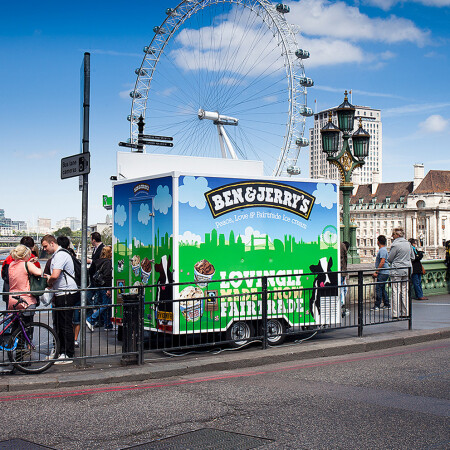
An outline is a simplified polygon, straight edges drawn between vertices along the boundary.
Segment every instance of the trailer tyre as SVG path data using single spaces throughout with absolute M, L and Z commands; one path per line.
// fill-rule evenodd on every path
M 286 329 L 284 321 L 277 319 L 269 319 L 267 322 L 267 337 L 269 345 L 279 345 L 284 342 L 286 337 L 285 334 Z
M 238 321 L 233 323 L 228 329 L 226 333 L 226 337 L 228 341 L 232 341 L 231 344 L 234 347 L 239 347 L 243 345 L 247 344 L 254 335 L 254 329 L 253 325 L 249 322 L 242 321 Z

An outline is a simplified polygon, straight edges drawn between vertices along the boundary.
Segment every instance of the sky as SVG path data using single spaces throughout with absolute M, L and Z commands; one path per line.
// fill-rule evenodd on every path
M 128 3 L 123 1 L 67 2 L 25 0 L 3 3 L 0 19 L 0 77 L 2 89 L 0 113 L 1 135 L 0 147 L 2 191 L 0 206 L 9 218 L 35 223 L 38 217 L 51 218 L 53 223 L 67 217 L 81 217 L 81 194 L 78 189 L 78 178 L 60 180 L 60 159 L 80 152 L 80 69 L 84 52 L 91 52 L 91 95 L 90 128 L 91 172 L 89 176 L 89 224 L 104 221 L 107 213 L 102 206 L 102 195 L 111 193 L 111 176 L 116 174 L 117 143 L 129 138 L 129 122 L 125 119 L 131 110 L 131 99 L 128 94 L 136 80 L 135 69 L 140 66 L 143 56 L 142 48 L 150 43 L 154 35 L 153 27 L 164 22 L 166 8 L 176 6 L 176 2 L 150 0 Z M 424 163 L 426 172 L 432 169 L 450 170 L 450 92 L 448 85 L 450 74 L 450 0 L 419 0 L 415 1 L 373 0 L 348 1 L 301 0 L 286 2 L 292 11 L 285 18 L 299 29 L 298 43 L 312 54 L 304 63 L 306 75 L 314 80 L 314 87 L 308 88 L 307 101 L 309 107 L 320 110 L 342 103 L 344 90 L 352 90 L 352 104 L 381 109 L 383 125 L 383 182 L 407 181 L 413 179 L 413 163 Z M 303 176 L 308 175 L 307 150 L 303 150 L 299 161 Z M 306 138 L 313 120 L 308 119 L 305 131 Z M 266 159 L 269 166 L 277 156 Z

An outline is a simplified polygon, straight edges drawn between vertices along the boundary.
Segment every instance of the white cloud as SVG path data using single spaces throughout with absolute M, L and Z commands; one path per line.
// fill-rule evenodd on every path
M 333 185 L 328 183 L 326 184 L 317 184 L 317 189 L 313 193 L 313 195 L 316 199 L 314 203 L 320 205 L 325 208 L 331 209 L 336 202 L 336 193 Z
M 199 209 L 204 209 L 206 205 L 206 200 L 204 194 L 211 189 L 208 186 L 208 182 L 205 177 L 200 177 L 196 178 L 191 176 L 185 176 L 183 179 L 183 183 L 179 189 L 179 201 L 182 203 L 189 203 L 189 207 L 195 207 Z
M 256 230 L 249 226 L 245 228 L 245 234 L 240 236 L 242 240 L 242 242 L 246 245 L 250 245 L 252 236 L 256 237 L 261 238 L 266 236 L 266 234 L 262 234 L 257 230 Z
M 365 0 L 364 3 L 370 4 L 378 7 L 386 11 L 390 9 L 395 5 L 399 3 L 404 3 L 400 0 Z M 422 4 L 426 6 L 437 7 L 443 7 L 450 6 L 450 0 L 412 0 L 413 2 Z
M 127 219 L 127 214 L 125 210 L 125 206 L 123 205 L 117 205 L 116 207 L 116 211 L 114 215 L 114 219 L 115 223 L 119 225 L 119 226 L 123 226 L 125 222 Z
M 201 242 L 201 236 L 195 234 L 190 231 L 186 231 L 181 235 L 179 237 L 179 241 L 182 243 L 194 245 L 192 244 L 200 244 Z
M 289 3 L 291 10 L 289 21 L 299 26 L 302 34 L 354 41 L 369 41 L 393 43 L 402 42 L 411 42 L 421 46 L 427 42 L 429 33 L 416 27 L 412 21 L 392 15 L 386 19 L 378 18 L 373 18 L 361 13 L 357 7 L 350 6 L 343 2 L 330 2 L 326 0 L 302 0 Z
M 383 117 L 390 117 L 398 115 L 421 113 L 436 111 L 440 109 L 449 107 L 450 103 L 448 102 L 446 103 L 441 103 L 419 104 L 411 104 L 398 107 L 394 108 L 388 108 L 383 111 Z
M 157 194 L 154 199 L 154 208 L 159 211 L 163 214 L 167 214 L 169 209 L 172 205 L 172 197 L 169 191 L 169 187 L 160 185 L 157 188 Z
M 449 123 L 449 119 L 445 119 L 440 115 L 431 115 L 424 121 L 418 124 L 422 131 L 429 133 L 436 133 L 444 131 L 448 127 Z
M 142 203 L 140 206 L 140 208 L 138 214 L 138 221 L 147 226 L 150 219 L 150 210 L 149 205 L 145 203 L 146 204 Z

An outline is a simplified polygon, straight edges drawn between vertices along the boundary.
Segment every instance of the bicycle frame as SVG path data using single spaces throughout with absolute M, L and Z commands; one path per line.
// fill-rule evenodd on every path
M 4 323 L 10 319 L 12 320 L 0 331 L 0 336 L 2 336 L 5 332 L 7 330 L 18 320 L 24 334 L 29 345 L 31 345 L 34 350 L 34 346 L 27 334 L 24 327 L 23 322 L 20 317 L 20 312 L 16 311 L 5 315 L 7 316 L 0 321 L 0 325 L 4 324 Z M 12 347 L 8 348 L 8 347 L 0 345 L 0 349 L 6 351 L 11 351 L 16 348 L 18 343 L 17 337 Z

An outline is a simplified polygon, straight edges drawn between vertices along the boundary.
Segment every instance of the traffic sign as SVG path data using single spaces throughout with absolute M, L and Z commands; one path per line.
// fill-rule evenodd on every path
M 144 139 L 160 140 L 165 141 L 173 141 L 173 137 L 164 136 L 150 135 L 145 135 L 143 134 L 139 136 Z
M 123 142 L 119 142 L 119 144 L 118 145 L 123 147 L 134 148 L 139 148 L 138 144 L 129 143 Z
M 84 153 L 80 153 L 72 156 L 66 157 L 61 159 L 61 179 L 69 178 L 90 173 L 90 155 L 89 151 Z
M 140 143 L 140 144 L 156 146 L 160 146 L 173 147 L 173 143 L 168 142 L 164 142 L 152 141 L 141 140 Z

